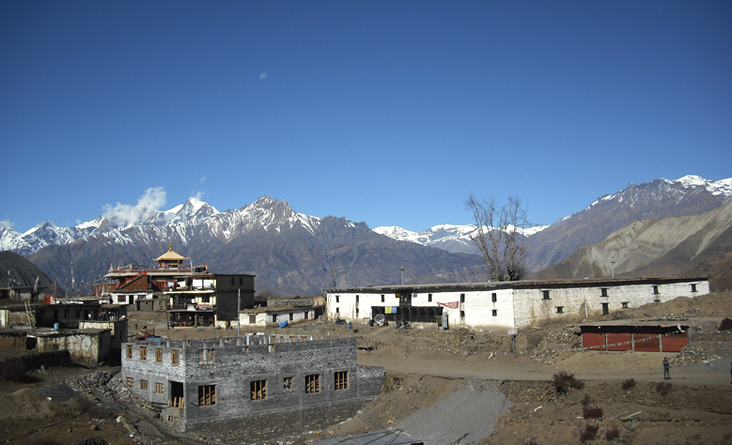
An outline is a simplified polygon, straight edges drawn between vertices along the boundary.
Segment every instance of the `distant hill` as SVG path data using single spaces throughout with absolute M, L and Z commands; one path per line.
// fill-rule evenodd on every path
M 650 219 L 657 220 L 672 216 L 692 215 L 706 212 L 732 200 L 732 178 L 719 181 L 709 181 L 696 176 L 686 176 L 677 180 L 658 179 L 638 185 L 631 184 L 626 189 L 611 195 L 604 195 L 585 209 L 561 220 L 527 239 L 526 267 L 532 271 L 541 270 L 551 265 L 562 262 L 583 245 L 601 242 L 612 233 L 638 221 Z
M 565 278 L 581 279 L 612 276 L 613 261 L 616 276 L 668 276 L 694 274 L 711 276 L 715 290 L 732 289 L 732 277 L 729 272 L 732 261 L 732 201 L 710 211 L 697 214 L 636 221 L 613 233 L 601 242 L 582 246 L 563 261 L 534 274 L 534 278 L 544 279 Z
M 53 294 L 53 282 L 35 265 L 23 257 L 15 253 L 7 251 L 0 251 L 0 282 L 0 287 L 6 288 L 12 286 L 29 287 L 35 285 L 38 277 L 38 286 L 46 289 L 41 289 L 48 294 Z M 8 282 L 12 279 L 12 283 Z

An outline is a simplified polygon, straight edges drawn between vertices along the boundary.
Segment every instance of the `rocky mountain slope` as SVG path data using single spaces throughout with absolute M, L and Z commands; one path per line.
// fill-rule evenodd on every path
M 35 265 L 23 257 L 15 253 L 3 250 L 0 254 L 0 269 L 3 273 L 0 273 L 0 287 L 14 287 L 18 286 L 23 287 L 32 286 L 36 286 L 36 278 L 38 281 L 38 285 L 44 293 L 51 294 L 53 291 L 53 282 Z
M 638 185 L 633 184 L 618 193 L 603 196 L 585 209 L 555 223 L 528 239 L 526 265 L 529 270 L 537 271 L 565 260 L 573 252 L 582 246 L 602 241 L 612 233 L 637 221 L 646 219 L 659 220 L 667 217 L 698 214 L 709 211 L 732 200 L 732 178 L 719 181 L 709 181 L 696 176 L 686 176 L 677 180 L 658 179 Z
M 108 224 L 103 228 L 97 228 L 92 235 L 65 245 L 49 245 L 31 254 L 28 258 L 53 277 L 70 277 L 70 264 L 73 259 L 77 280 L 98 280 L 110 267 L 128 264 L 153 265 L 155 258 L 167 250 L 168 243 L 172 242 L 176 252 L 189 258 L 195 264 L 208 264 L 211 271 L 222 273 L 255 273 L 258 292 L 269 290 L 274 294 L 302 295 L 316 294 L 333 285 L 350 286 L 399 282 L 401 265 L 405 266 L 405 282 L 430 281 L 435 282 L 476 281 L 486 278 L 481 258 L 474 255 L 457 254 L 412 243 L 396 241 L 371 231 L 365 224 L 334 217 L 318 218 L 297 213 L 286 202 L 263 197 L 255 202 L 236 210 L 221 212 L 193 200 L 173 212 L 160 212 L 147 218 L 145 222 L 121 227 Z
M 601 242 L 585 245 L 573 252 L 567 259 L 536 274 L 536 278 L 563 278 L 606 277 L 611 276 L 613 265 L 616 276 L 669 276 L 690 273 L 697 268 L 713 262 L 719 267 L 726 256 L 732 255 L 732 201 L 710 211 L 698 214 L 670 217 L 659 219 L 645 219 L 637 221 L 613 233 Z M 702 275 L 712 275 L 713 282 L 722 288 L 729 287 L 732 276 L 725 279 L 723 269 L 721 274 L 713 267 L 706 267 L 706 272 Z

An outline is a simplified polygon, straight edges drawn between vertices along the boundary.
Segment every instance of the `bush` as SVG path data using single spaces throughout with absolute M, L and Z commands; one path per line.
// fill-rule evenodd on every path
M 595 406 L 584 406 L 583 409 L 583 417 L 586 419 L 594 419 L 599 418 L 603 416 L 603 412 L 602 408 Z
M 617 426 L 614 426 L 605 431 L 605 436 L 606 440 L 612 440 L 618 437 L 619 437 L 619 430 Z
M 732 319 L 727 317 L 722 320 L 718 328 L 719 331 L 732 330 Z
M 574 377 L 574 374 L 570 374 L 565 371 L 561 371 L 553 376 L 553 383 L 555 388 L 557 392 L 561 393 L 565 393 L 571 388 L 580 389 L 584 387 L 584 382 L 579 380 Z
M 585 395 L 581 401 L 581 403 L 583 406 L 587 406 L 591 404 L 592 403 L 592 399 L 590 398 L 589 394 L 585 394 Z
M 580 440 L 583 442 L 594 439 L 596 436 L 599 427 L 596 425 L 587 424 L 583 432 L 581 432 L 580 436 Z
M 622 388 L 625 390 L 635 387 L 636 383 L 633 378 L 629 378 L 631 379 L 627 379 L 622 382 Z
M 656 386 L 656 391 L 662 395 L 662 396 L 666 396 L 670 391 L 672 388 L 672 384 L 668 382 L 659 382 Z

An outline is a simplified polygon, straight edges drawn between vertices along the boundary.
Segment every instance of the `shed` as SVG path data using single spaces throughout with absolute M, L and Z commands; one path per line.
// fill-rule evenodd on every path
M 591 350 L 657 352 L 678 352 L 689 343 L 690 335 L 688 324 L 681 324 L 681 320 L 615 320 L 607 322 L 601 322 L 584 324 L 580 326 L 582 337 L 582 347 Z

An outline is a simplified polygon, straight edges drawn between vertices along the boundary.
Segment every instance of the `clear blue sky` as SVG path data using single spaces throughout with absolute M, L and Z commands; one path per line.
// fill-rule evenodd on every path
M 100 216 L 107 205 L 135 204 L 148 188 L 162 187 L 167 195 L 164 210 L 195 196 L 222 210 L 244 206 L 264 195 L 289 202 L 296 211 L 320 217 L 332 215 L 365 222 L 371 227 L 395 224 L 416 232 L 437 224 L 471 223 L 464 201 L 469 193 L 504 201 L 511 194 L 521 196 L 532 222 L 548 225 L 631 183 L 696 174 L 712 181 L 732 177 L 732 2 L 728 1 L 304 1 L 0 1 L 0 218 L 22 232 L 47 219 L 63 227 Z

